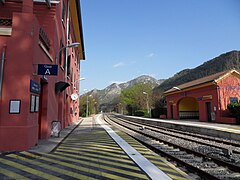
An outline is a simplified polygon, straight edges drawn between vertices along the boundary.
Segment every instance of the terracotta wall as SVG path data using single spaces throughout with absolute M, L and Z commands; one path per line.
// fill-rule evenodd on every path
M 60 120 L 62 123 L 62 127 L 66 127 L 79 116 L 70 115 L 70 107 L 73 103 L 69 96 L 76 91 L 71 89 L 72 87 L 67 88 L 66 97 L 63 92 L 59 94 L 55 94 L 55 83 L 59 81 L 64 81 L 65 71 L 59 67 L 58 76 L 48 76 L 43 84 L 42 76 L 37 75 L 37 64 L 55 64 L 55 57 L 59 50 L 60 40 L 62 38 L 64 46 L 66 43 L 66 22 L 62 23 L 61 19 L 62 5 L 63 1 L 57 6 L 53 5 L 50 10 L 44 3 L 38 3 L 33 5 L 33 12 L 29 9 L 22 9 L 21 3 L 5 3 L 5 5 L 0 7 L 0 17 L 7 17 L 12 19 L 12 32 L 11 36 L 0 36 L 0 55 L 5 47 L 6 49 L 6 59 L 4 67 L 4 76 L 2 96 L 0 103 L 0 151 L 22 150 L 26 150 L 38 143 L 38 139 L 45 139 L 50 136 L 51 124 L 53 120 Z M 39 112 L 30 112 L 30 99 L 31 95 L 41 96 L 39 95 L 30 91 L 30 80 L 42 85 L 43 94 L 42 99 L 43 102 L 39 108 Z M 41 26 L 50 40 L 50 46 L 49 55 L 46 54 L 39 44 L 39 30 Z M 9 114 L 9 102 L 14 99 L 21 100 L 20 114 Z M 79 74 L 79 68 L 76 68 L 75 60 L 72 60 L 71 66 L 73 67 L 72 71 L 75 75 Z M 78 53 L 75 49 L 71 51 L 72 59 L 76 58 Z M 29 0 L 24 3 L 32 3 Z M 41 117 L 41 123 L 39 123 L 39 117 Z M 72 80 L 68 79 L 70 85 Z M 22 10 L 28 13 L 21 13 Z M 76 40 L 71 39 L 72 43 Z M 72 36 L 74 37 L 73 31 Z
M 181 99 L 187 97 L 191 97 L 195 98 L 198 103 L 199 107 L 199 120 L 202 121 L 207 121 L 206 102 L 211 102 L 212 107 L 211 110 L 216 113 L 216 116 L 219 116 L 218 108 L 217 95 L 217 87 L 213 85 L 212 86 L 202 87 L 202 88 L 186 91 L 180 91 L 177 93 L 171 95 L 167 95 L 166 99 L 167 99 L 168 118 L 171 119 L 171 118 L 175 119 L 179 119 L 179 103 Z M 173 117 L 171 117 L 171 105 L 173 105 Z M 216 111 L 213 110 L 216 109 Z

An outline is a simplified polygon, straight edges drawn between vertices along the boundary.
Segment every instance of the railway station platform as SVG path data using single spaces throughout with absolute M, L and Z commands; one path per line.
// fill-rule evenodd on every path
M 69 130 L 69 134 L 65 133 L 66 135 L 59 144 L 55 143 L 51 148 L 43 147 L 46 146 L 50 146 L 51 142 L 44 142 L 37 148 L 28 151 L 11 153 L 7 155 L 0 155 L 0 177 L 3 179 L 105 179 L 162 179 L 178 179 L 176 180 L 190 179 L 190 177 L 170 163 L 166 161 L 166 159 L 156 154 L 140 143 L 128 135 L 109 126 L 99 117 L 93 118 L 94 117 L 85 118 Z M 133 156 L 136 156 L 138 160 L 134 160 Z
M 150 123 L 149 122 L 153 125 L 180 130 L 195 133 L 197 134 L 210 135 L 215 137 L 224 138 L 231 140 L 239 141 L 240 137 L 240 125 L 223 124 L 219 123 L 209 122 L 200 122 L 197 120 L 193 120 L 191 119 L 187 120 L 182 120 L 164 119 L 144 118 L 140 117 L 128 116 L 123 116 L 130 119 L 137 120 L 139 123 L 140 121 L 144 123 L 146 122 Z

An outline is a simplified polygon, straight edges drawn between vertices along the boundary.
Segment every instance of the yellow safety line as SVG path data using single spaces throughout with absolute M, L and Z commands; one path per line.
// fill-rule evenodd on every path
M 89 177 L 84 175 L 83 175 L 70 171 L 60 168 L 52 166 L 52 165 L 45 164 L 41 162 L 39 162 L 32 160 L 19 156 L 17 157 L 13 157 L 24 161 L 25 161 L 31 164 L 33 164 L 39 166 L 43 168 L 50 169 L 52 171 L 54 171 L 61 174 L 70 176 L 75 178 L 84 179 L 89 179 Z M 26 155 L 27 155 L 31 157 L 32 155 L 31 153 L 25 152 L 20 153 Z M 95 178 L 90 178 L 93 179 Z
M 113 168 L 108 166 L 105 166 L 100 164 L 100 167 L 103 169 L 110 170 L 116 172 L 120 172 L 124 174 L 128 174 L 132 176 L 139 177 L 143 178 L 147 176 L 145 174 L 141 174 L 127 171 L 118 169 L 117 168 Z M 56 160 L 52 159 L 50 160 L 46 158 L 43 158 L 43 159 L 51 162 L 55 162 L 60 164 L 64 164 L 64 165 L 75 169 L 79 169 L 80 167 L 86 171 L 90 169 L 88 168 L 87 168 L 63 162 L 60 160 Z M 87 161 L 83 161 L 72 159 L 70 160 L 73 162 L 80 163 L 88 165 L 99 168 L 99 164 L 86 162 Z M 52 154 L 45 154 L 46 156 L 50 156 L 50 157 L 64 160 L 68 160 L 69 162 L 69 158 L 67 158 L 60 156 Z M 116 178 L 120 178 L 118 177 L 120 176 L 111 174 L 109 173 L 103 172 L 100 174 L 105 174 L 107 175 L 105 176 L 110 175 L 112 179 L 114 177 Z M 121 179 L 126 179 L 128 178 L 121 177 Z
M 119 158 L 117 159 L 117 160 L 124 163 L 125 162 L 132 162 L 126 154 L 122 154 L 116 155 L 102 152 L 96 151 L 89 151 L 85 150 L 85 152 L 77 151 L 70 150 L 66 149 L 61 149 L 61 151 L 60 151 L 60 148 L 58 152 L 58 150 L 56 151 L 55 152 L 55 153 L 59 152 L 62 152 L 62 151 L 64 152 L 75 153 L 80 155 L 84 155 L 96 157 L 102 157 L 106 159 Z M 93 154 L 96 152 L 98 152 L 98 154 Z M 119 159 L 120 156 L 122 158 L 120 159 Z
M 117 148 L 119 149 L 112 149 L 105 147 L 107 148 L 95 147 L 90 147 L 92 146 L 84 147 L 85 146 L 79 147 L 69 147 L 62 145 L 59 147 L 58 148 L 58 149 L 63 148 L 78 150 L 90 149 L 98 151 L 96 150 L 102 150 L 108 152 L 116 153 L 116 152 L 124 154 L 124 153 L 121 149 Z
M 6 169 L 4 169 L 0 167 L 0 173 L 5 175 L 6 176 L 10 177 L 11 178 L 25 180 L 30 180 L 30 179 L 23 176 L 12 171 L 10 171 Z
M 111 147 L 109 144 L 109 146 L 101 144 L 97 144 L 94 142 L 90 144 L 83 144 L 85 143 L 77 145 L 80 147 L 84 147 L 85 145 L 85 147 L 98 148 L 104 148 L 110 150 L 111 149 L 112 150 L 116 150 L 114 151 L 119 150 L 119 147 L 115 145 L 115 146 L 112 145 Z M 60 147 L 65 147 L 70 148 L 73 146 L 71 145 L 67 145 L 64 143 L 60 145 L 62 146 Z M 74 146 L 76 146 L 75 143 Z
M 36 175 L 40 177 L 46 178 L 47 179 L 62 180 L 62 179 L 55 176 L 51 175 L 45 173 L 34 169 L 29 167 L 15 162 L 5 159 L 1 158 L 1 161 L 0 162 L 16 168 L 26 172 L 29 173 Z
M 100 161 L 103 163 L 117 166 L 122 167 L 123 167 L 134 170 L 139 170 L 139 169 L 135 164 L 130 161 L 128 161 L 132 163 L 132 165 L 125 164 L 122 162 L 123 163 L 117 162 L 116 162 L 104 160 L 101 159 Z M 99 162 L 99 159 L 92 157 L 91 158 L 84 156 L 75 155 L 63 153 L 57 152 L 54 153 L 56 154 L 63 155 L 67 154 L 66 155 L 71 157 L 74 158 L 78 157 L 82 159 L 91 160 L 97 162 Z M 108 159 L 111 160 L 115 160 L 115 158 L 111 158 L 113 159 Z

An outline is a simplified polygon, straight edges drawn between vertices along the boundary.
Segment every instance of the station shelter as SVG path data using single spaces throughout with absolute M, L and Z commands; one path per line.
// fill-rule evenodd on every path
M 176 86 L 164 92 L 166 97 L 167 107 L 167 119 L 195 119 L 204 122 L 213 122 L 235 124 L 236 122 L 236 118 L 232 117 L 227 107 L 228 104 L 240 101 L 240 72 L 236 70 L 230 70 L 228 71 L 220 72 L 215 74 L 198 79 L 187 83 Z
M 59 122 L 62 129 L 66 127 L 79 118 L 79 98 L 78 100 L 79 89 L 80 61 L 85 59 L 80 6 L 80 0 L 63 0 L 59 1 L 41 0 L 0 0 L 0 152 L 26 150 L 38 144 L 40 139 L 45 139 L 50 138 L 53 122 Z

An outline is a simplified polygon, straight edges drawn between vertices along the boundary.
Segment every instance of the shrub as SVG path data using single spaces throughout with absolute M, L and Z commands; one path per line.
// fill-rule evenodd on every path
M 145 112 L 142 110 L 139 110 L 135 111 L 134 115 L 137 116 L 141 117 L 145 116 Z
M 231 115 L 237 119 L 237 122 L 239 125 L 240 121 L 240 103 L 239 102 L 237 103 L 232 103 L 228 104 L 228 106 L 227 107 L 231 114 Z

